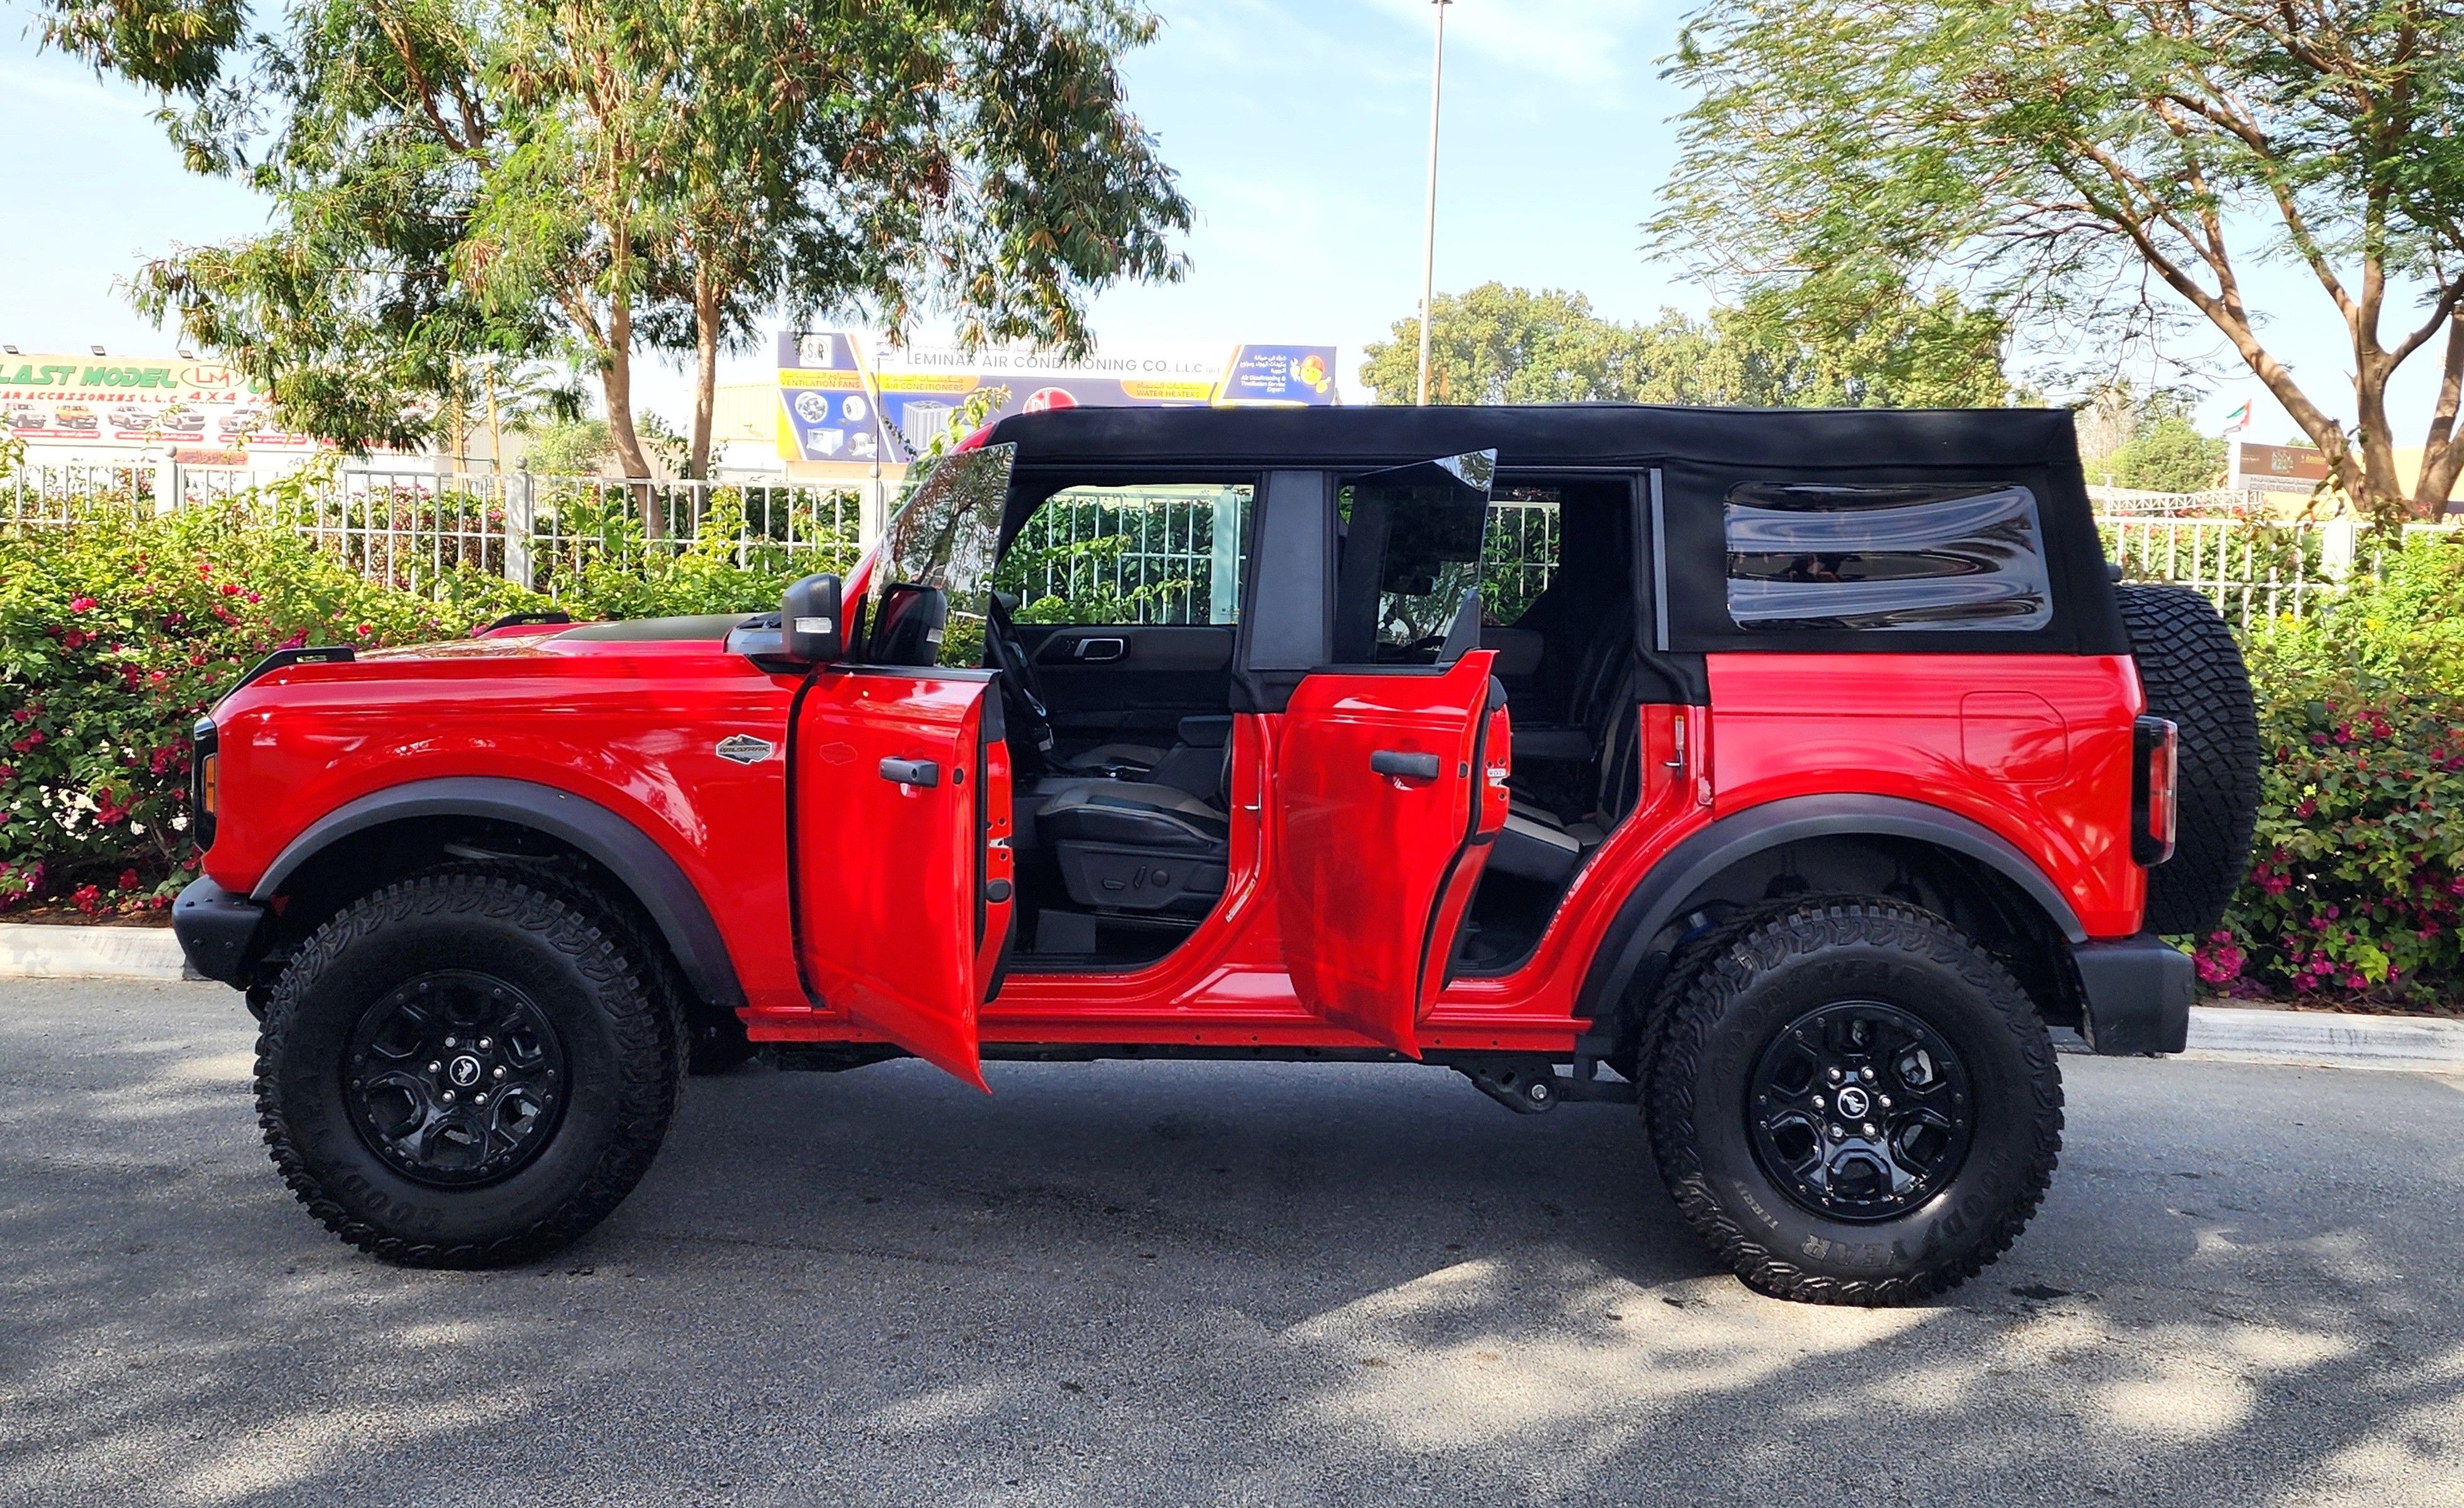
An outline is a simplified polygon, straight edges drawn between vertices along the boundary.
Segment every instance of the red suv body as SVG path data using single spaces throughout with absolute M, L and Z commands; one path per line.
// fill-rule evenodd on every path
M 1592 408 L 1301 412 L 1072 410 L 1008 420 L 944 462 L 849 581 L 802 582 L 776 617 L 508 625 L 459 644 L 276 655 L 200 724 L 207 871 L 175 914 L 195 966 L 251 991 L 275 1040 L 332 1016 L 330 1057 L 261 1082 L 278 1159 L 314 1207 L 347 1179 L 392 1188 L 381 1213 L 320 1210 L 341 1233 L 389 1254 L 460 1263 L 520 1256 L 596 1220 L 456 1212 L 543 1172 L 574 1114 L 526 1101 L 515 1127 L 471 1126 L 451 1031 L 397 1002 L 421 965 L 407 955 L 346 985 L 336 972 L 389 915 L 448 925 L 401 896 L 507 885 L 588 914 L 709 1067 L 762 1046 L 783 1066 L 840 1068 L 908 1053 L 981 1087 L 986 1058 L 1149 1054 L 1419 1059 L 1458 1068 L 1513 1108 L 1639 1098 L 1679 1203 L 1749 1280 L 1797 1297 L 1889 1301 L 1955 1282 L 2008 1244 L 2050 1174 L 2059 1098 L 2045 1025 L 2076 1027 L 2103 1053 L 2180 1051 L 2191 991 L 2189 960 L 2144 928 L 2151 868 L 2168 854 L 2180 749 L 2150 710 L 2061 412 L 1773 413 Z M 582 1040 L 619 1009 L 558 1002 L 552 978 L 490 987 L 484 950 L 437 987 L 520 999 L 578 1095 Z M 286 1125 L 327 1083 L 353 1137 L 303 1151 Z M 343 1052 L 392 1041 L 405 1067 L 374 1109 Z M 549 1071 L 476 1055 L 484 1082 Z M 1747 1059 L 1705 1067 L 1749 1018 Z

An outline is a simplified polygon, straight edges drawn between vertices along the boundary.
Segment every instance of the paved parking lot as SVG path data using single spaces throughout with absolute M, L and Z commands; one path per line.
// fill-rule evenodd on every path
M 330 1241 L 283 1192 L 257 1142 L 246 1087 L 253 1038 L 234 996 L 213 986 L 0 982 L 0 1502 L 331 1503 L 1797 1503 L 1850 1508 L 1923 1503 L 2454 1504 L 2464 1490 L 2464 1080 L 2392 1074 L 2067 1059 L 2073 1124 L 2055 1195 L 2014 1255 L 1940 1305 L 1881 1313 L 1799 1308 L 1757 1297 L 1708 1268 L 1650 1175 L 1637 1118 L 1603 1106 L 1512 1118 L 1445 1073 L 1406 1067 L 995 1066 L 989 1100 L 912 1063 L 826 1077 L 751 1069 L 693 1084 L 679 1129 L 642 1189 L 597 1233 L 550 1265 L 490 1275 L 400 1273 Z

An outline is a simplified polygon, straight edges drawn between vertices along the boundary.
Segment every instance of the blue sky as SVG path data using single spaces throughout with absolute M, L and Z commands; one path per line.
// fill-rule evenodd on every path
M 1163 37 L 1126 65 L 1131 96 L 1199 210 L 1184 283 L 1108 291 L 1093 307 L 1098 340 L 1120 347 L 1181 341 L 1334 342 L 1350 373 L 1363 345 L 1413 312 L 1419 283 L 1432 11 L 1430 0 L 1160 0 Z M 1685 5 L 1656 0 L 1460 0 L 1450 10 L 1436 282 L 1450 291 L 1486 280 L 1582 290 L 1610 317 L 1646 319 L 1666 304 L 1700 313 L 1709 295 L 1643 256 L 1639 229 L 1667 168 L 1681 93 L 1659 77 Z M 167 351 L 174 342 L 137 318 L 114 286 L 149 253 L 249 233 L 264 225 L 263 205 L 235 186 L 185 174 L 138 91 L 103 83 L 23 35 L 23 5 L 0 9 L 0 94 L 13 126 L 6 180 L 11 228 L 0 248 L 0 339 L 27 349 Z M 2316 284 L 2288 269 L 2264 269 L 2250 279 L 2259 304 L 2284 310 L 2268 332 L 2316 399 L 2348 411 L 2345 346 Z M 2224 368 L 2201 412 L 2211 426 L 2244 398 L 2260 397 L 2255 438 L 2284 439 L 2292 428 L 2238 366 Z M 2397 407 L 2399 445 L 2416 439 L 2430 405 L 2429 351 L 2409 364 Z M 690 410 L 681 372 L 647 380 L 645 399 L 674 420 Z M 730 378 L 763 377 L 766 352 L 737 360 Z

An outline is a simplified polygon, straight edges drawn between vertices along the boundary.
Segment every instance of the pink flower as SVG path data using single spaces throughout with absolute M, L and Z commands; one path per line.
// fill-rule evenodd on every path
M 221 585 L 220 589 L 222 595 L 231 596 L 239 594 L 241 588 L 237 583 L 226 582 Z
M 142 881 L 137 871 L 132 868 L 122 870 L 118 879 L 118 888 L 124 890 L 132 890 L 140 888 Z
M 87 884 L 77 888 L 72 895 L 72 901 L 79 912 L 89 917 L 97 915 L 100 907 L 101 893 L 97 885 Z
M 73 599 L 69 605 L 69 611 L 81 614 L 92 610 L 98 605 L 96 598 L 81 595 Z
M 261 593 L 254 591 L 250 591 L 245 594 L 247 602 L 253 605 L 261 603 L 262 599 Z
M 356 632 L 362 636 L 367 636 L 373 632 L 373 624 L 363 622 L 357 626 Z

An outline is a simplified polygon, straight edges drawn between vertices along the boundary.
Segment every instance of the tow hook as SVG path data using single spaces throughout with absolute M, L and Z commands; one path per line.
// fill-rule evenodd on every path
M 1551 1059 L 1534 1054 L 1483 1056 L 1457 1060 L 1452 1066 L 1464 1075 L 1481 1092 L 1518 1114 L 1536 1115 L 1554 1110 L 1563 1096 Z

